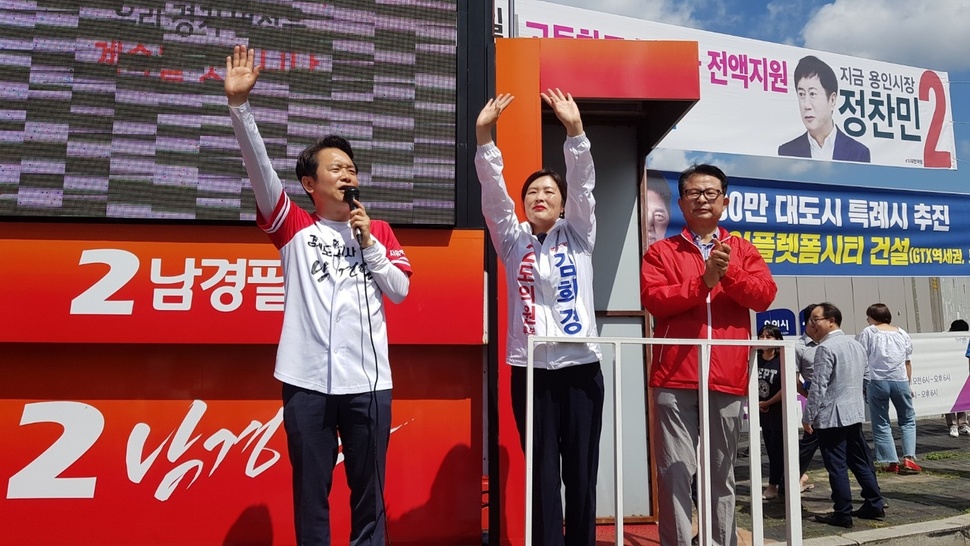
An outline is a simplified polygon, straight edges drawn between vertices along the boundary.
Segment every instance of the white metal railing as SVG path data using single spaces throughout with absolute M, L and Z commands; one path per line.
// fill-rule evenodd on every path
M 711 506 L 709 394 L 707 387 L 710 375 L 710 351 L 712 346 L 779 347 L 781 351 L 782 403 L 785 464 L 785 489 L 787 545 L 800 546 L 802 539 L 802 522 L 800 500 L 800 478 L 798 458 L 798 403 L 795 387 L 795 340 L 773 340 L 675 339 L 619 337 L 589 337 L 578 339 L 558 337 L 529 336 L 528 340 L 525 453 L 526 458 L 525 495 L 525 545 L 532 546 L 532 504 L 534 392 L 534 347 L 541 343 L 594 343 L 613 346 L 614 395 L 613 400 L 614 428 L 614 502 L 616 525 L 615 544 L 623 545 L 623 469 L 622 464 L 621 345 L 699 345 L 699 414 L 700 420 L 698 478 L 698 532 L 701 545 L 713 544 Z M 752 350 L 749 360 L 750 379 L 748 389 L 751 502 L 752 538 L 756 546 L 764 545 L 763 513 L 761 486 L 761 453 L 759 400 L 756 351 Z

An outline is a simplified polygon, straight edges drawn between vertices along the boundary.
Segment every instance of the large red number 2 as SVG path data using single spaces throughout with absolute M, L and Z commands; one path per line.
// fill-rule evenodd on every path
M 951 152 L 936 150 L 942 130 L 947 106 L 945 91 L 943 84 L 938 75 L 932 71 L 925 71 L 920 78 L 919 101 L 928 101 L 931 90 L 935 99 L 935 107 L 932 119 L 924 145 L 924 152 L 923 161 L 924 167 L 937 168 L 952 168 Z

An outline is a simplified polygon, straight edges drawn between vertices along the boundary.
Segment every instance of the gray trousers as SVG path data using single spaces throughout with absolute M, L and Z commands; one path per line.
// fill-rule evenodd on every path
M 692 481 L 697 471 L 697 451 L 700 426 L 698 392 L 694 390 L 655 388 L 651 420 L 654 434 L 652 441 L 658 476 L 658 497 L 660 542 L 662 546 L 690 545 L 692 538 Z M 711 428 L 710 446 L 711 450 L 711 476 L 713 536 L 715 544 L 726 546 L 737 546 L 737 533 L 735 515 L 735 484 L 734 469 L 742 419 L 743 397 L 711 391 L 709 413 Z

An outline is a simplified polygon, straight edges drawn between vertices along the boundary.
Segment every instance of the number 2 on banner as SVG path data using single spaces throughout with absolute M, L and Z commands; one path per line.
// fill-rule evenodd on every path
M 138 270 L 139 261 L 137 256 L 129 252 L 116 249 L 88 249 L 83 251 L 79 260 L 79 265 L 86 265 L 94 263 L 101 263 L 109 266 L 108 272 L 96 283 L 72 300 L 70 314 L 75 315 L 132 315 L 133 300 L 120 300 L 114 301 L 108 299 L 134 277 Z
M 101 412 L 89 405 L 78 402 L 59 401 L 25 404 L 20 424 L 24 425 L 46 422 L 58 423 L 63 426 L 64 432 L 46 451 L 8 480 L 7 499 L 56 498 L 94 498 L 96 477 L 70 478 L 58 478 L 60 474 L 76 462 L 99 438 L 104 428 L 104 418 Z
M 950 152 L 937 150 L 947 108 L 947 103 L 944 86 L 937 73 L 930 71 L 925 71 L 920 78 L 919 101 L 928 101 L 931 91 L 935 97 L 935 107 L 926 140 L 924 144 L 924 154 L 923 161 L 924 167 L 939 168 L 950 168 L 952 164 Z

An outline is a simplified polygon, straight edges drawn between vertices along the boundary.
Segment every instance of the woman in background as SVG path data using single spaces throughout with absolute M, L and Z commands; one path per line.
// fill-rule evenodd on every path
M 856 338 L 865 348 L 868 356 L 869 376 L 867 394 L 875 446 L 875 463 L 884 465 L 882 471 L 903 474 L 918 474 L 922 468 L 915 462 L 916 444 L 916 427 L 910 382 L 912 374 L 910 358 L 913 348 L 911 338 L 905 330 L 891 325 L 892 317 L 891 311 L 885 304 L 876 303 L 869 306 L 866 313 L 869 326 L 860 332 Z M 899 427 L 901 431 L 904 458 L 900 465 L 889 419 L 889 405 L 891 401 L 895 408 Z
M 769 464 L 768 485 L 763 494 L 763 500 L 770 500 L 778 497 L 784 474 L 784 460 L 781 400 L 782 396 L 781 385 L 780 350 L 776 347 L 758 348 L 758 361 L 759 409 L 761 413 L 761 426 Z M 766 324 L 758 331 L 758 339 L 773 340 L 782 340 L 783 336 L 776 325 Z

